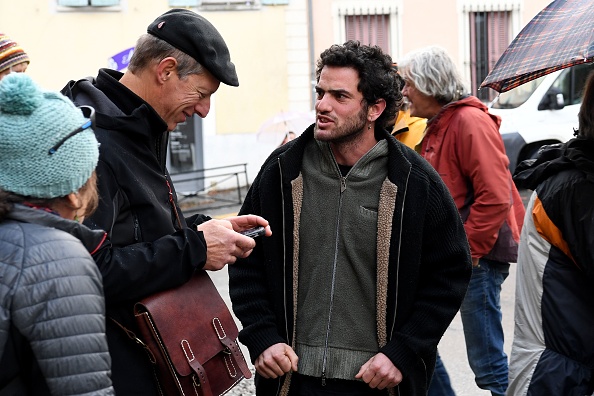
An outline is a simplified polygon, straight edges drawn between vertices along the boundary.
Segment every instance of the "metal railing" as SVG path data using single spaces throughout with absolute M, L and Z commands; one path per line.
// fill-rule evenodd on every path
M 242 188 L 249 188 L 249 182 L 247 174 L 247 163 L 238 164 L 180 172 L 170 175 L 174 185 L 180 207 L 186 212 L 191 212 L 196 210 L 222 208 L 228 206 L 241 205 L 243 201 Z M 242 187 L 242 178 L 245 181 Z

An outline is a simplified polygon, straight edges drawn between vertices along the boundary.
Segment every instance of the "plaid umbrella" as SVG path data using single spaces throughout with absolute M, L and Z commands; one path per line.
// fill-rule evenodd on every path
M 489 87 L 499 92 L 504 92 L 544 75 L 551 73 L 557 70 L 580 64 L 594 61 L 594 0 L 555 0 L 535 16 L 522 30 L 505 51 L 482 83 L 481 87 Z

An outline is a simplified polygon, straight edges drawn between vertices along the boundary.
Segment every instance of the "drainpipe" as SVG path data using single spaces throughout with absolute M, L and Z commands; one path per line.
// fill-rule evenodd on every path
M 310 108 L 313 110 L 316 98 L 314 90 L 315 78 L 315 65 L 316 57 L 314 51 L 313 13 L 312 6 L 313 8 L 313 0 L 308 0 L 308 28 L 310 59 L 310 89 L 311 95 L 310 104 Z

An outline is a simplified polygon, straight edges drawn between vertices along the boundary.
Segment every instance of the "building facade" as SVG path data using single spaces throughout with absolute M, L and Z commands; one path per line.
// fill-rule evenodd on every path
M 261 125 L 276 114 L 303 113 L 312 111 L 314 102 L 315 62 L 319 54 L 330 45 L 352 39 L 380 46 L 396 60 L 410 50 L 432 44 L 444 46 L 457 61 L 472 92 L 487 102 L 495 93 L 489 89 L 477 92 L 477 87 L 509 43 L 527 22 L 548 4 L 548 0 L 205 0 L 30 0 L 24 1 L 0 0 L 0 30 L 18 42 L 30 56 L 31 63 L 27 72 L 46 89 L 61 89 L 69 80 L 94 76 L 101 67 L 124 68 L 137 39 L 155 17 L 171 8 L 188 8 L 202 14 L 218 28 L 227 43 L 238 72 L 240 87 L 222 86 L 213 97 L 211 112 L 204 120 L 195 117 L 172 135 L 171 172 L 217 167 L 246 163 L 250 182 L 266 157 L 282 141 L 282 133 L 259 132 Z M 224 183 L 217 188 L 229 187 Z

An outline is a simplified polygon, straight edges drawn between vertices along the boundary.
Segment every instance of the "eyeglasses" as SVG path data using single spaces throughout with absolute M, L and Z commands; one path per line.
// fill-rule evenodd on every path
M 90 106 L 79 106 L 78 108 L 82 110 L 83 116 L 89 120 L 83 124 L 83 125 L 67 135 L 59 141 L 52 147 L 48 150 L 48 155 L 53 155 L 67 140 L 81 132 L 82 132 L 91 127 L 94 127 L 95 123 L 95 109 Z

